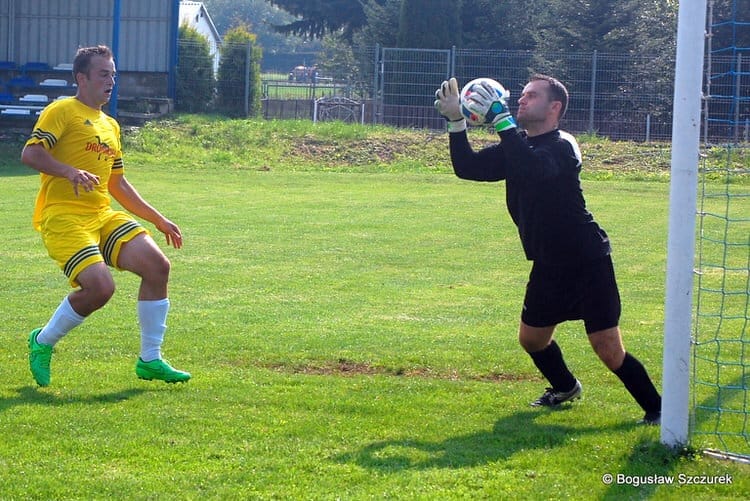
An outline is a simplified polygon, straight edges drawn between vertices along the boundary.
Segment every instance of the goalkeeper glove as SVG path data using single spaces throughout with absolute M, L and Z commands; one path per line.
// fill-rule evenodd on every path
M 436 109 L 447 121 L 447 127 L 449 132 L 459 132 L 466 129 L 466 123 L 464 118 L 460 111 L 459 94 L 458 84 L 456 78 L 452 78 L 442 83 L 435 93 L 436 98 L 434 105 Z
M 500 96 L 491 85 L 483 82 L 473 88 L 472 102 L 467 105 L 470 109 L 478 114 L 485 116 L 485 122 L 493 125 L 496 131 L 500 132 L 516 128 L 516 122 L 510 112 L 507 102 L 509 95 L 509 91 L 505 90 Z

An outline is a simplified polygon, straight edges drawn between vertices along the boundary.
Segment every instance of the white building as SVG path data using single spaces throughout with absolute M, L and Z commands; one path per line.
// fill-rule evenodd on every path
M 218 70 L 220 55 L 219 49 L 221 44 L 221 37 L 216 28 L 206 8 L 202 2 L 180 0 L 179 11 L 180 25 L 186 24 L 197 31 L 208 40 L 210 52 L 213 58 L 213 62 L 214 75 Z

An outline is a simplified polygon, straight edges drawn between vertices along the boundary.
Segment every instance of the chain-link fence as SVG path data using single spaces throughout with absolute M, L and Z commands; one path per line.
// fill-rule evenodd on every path
M 671 139 L 674 66 L 674 54 L 653 55 L 588 53 L 536 53 L 529 51 L 459 49 L 437 50 L 374 47 L 356 47 L 346 63 L 305 56 L 305 62 L 283 70 L 277 67 L 261 72 L 261 115 L 267 119 L 280 118 L 313 119 L 315 101 L 322 98 L 341 97 L 358 101 L 364 105 L 364 121 L 401 127 L 441 129 L 444 125 L 433 106 L 435 90 L 445 78 L 456 76 L 461 84 L 478 77 L 491 77 L 501 82 L 511 92 L 510 109 L 515 111 L 520 90 L 533 73 L 544 73 L 557 77 L 569 88 L 570 102 L 561 126 L 574 133 L 593 133 L 619 140 L 654 141 Z M 715 82 L 713 88 L 729 96 L 717 98 L 711 116 L 726 109 L 733 122 L 745 125 L 730 130 L 720 122 L 706 131 L 713 141 L 748 140 L 750 78 L 740 79 L 735 71 L 727 84 Z M 274 61 L 295 62 L 295 57 L 280 58 L 277 54 Z M 714 57 L 713 65 L 731 64 Z
M 510 105 L 513 112 L 522 88 L 533 73 L 542 72 L 559 78 L 569 88 L 570 102 L 562 126 L 574 132 L 591 132 L 617 139 L 639 140 L 668 139 L 671 134 L 672 81 L 670 77 L 674 63 L 670 57 L 655 61 L 654 57 L 592 53 L 588 54 L 537 54 L 525 51 L 468 50 L 427 51 L 382 48 L 380 56 L 378 97 L 382 112 L 375 115 L 384 123 L 403 126 L 442 128 L 442 121 L 431 110 L 434 91 L 442 80 L 455 75 L 461 84 L 478 77 L 491 77 L 502 83 L 511 93 Z

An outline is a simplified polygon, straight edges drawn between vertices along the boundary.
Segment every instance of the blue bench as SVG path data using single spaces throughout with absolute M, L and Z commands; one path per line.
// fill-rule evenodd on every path
M 37 84 L 31 77 L 25 76 L 18 76 L 13 78 L 6 83 L 6 87 L 9 92 L 14 93 L 20 93 L 25 90 L 37 88 Z
M 12 61 L 0 61 L 0 71 L 15 71 L 19 68 L 18 67 L 16 63 Z
M 24 75 L 30 72 L 48 72 L 52 69 L 48 63 L 35 61 L 31 61 L 22 65 L 20 68 L 21 71 Z

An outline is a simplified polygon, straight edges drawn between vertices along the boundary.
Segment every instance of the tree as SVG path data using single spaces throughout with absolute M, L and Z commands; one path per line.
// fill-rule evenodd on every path
M 540 21 L 539 13 L 544 11 L 549 0 L 504 0 L 500 2 L 493 0 L 464 0 L 461 19 L 463 36 L 462 40 L 464 48 L 494 49 L 501 50 L 533 50 L 536 46 L 534 35 L 538 28 Z
M 218 73 L 218 99 L 219 109 L 230 116 L 256 116 L 260 110 L 261 87 L 260 82 L 260 62 L 263 52 L 256 42 L 256 36 L 250 32 L 246 26 L 239 26 L 230 30 L 225 34 L 221 49 L 221 56 Z
M 289 23 L 295 20 L 294 16 L 276 6 L 271 5 L 265 0 L 204 0 L 204 3 L 212 18 L 218 31 L 224 33 L 233 27 L 241 25 L 250 26 L 257 37 L 257 43 L 264 49 L 264 53 L 289 53 L 301 50 L 317 50 L 318 44 L 300 37 L 279 33 L 274 27 Z
M 179 27 L 178 38 L 178 62 L 176 74 L 176 99 L 175 106 L 177 111 L 192 113 L 205 112 L 213 101 L 215 85 L 213 70 L 213 64 L 208 40 L 196 30 L 185 24 Z
M 537 31 L 533 69 L 551 74 L 570 84 L 580 82 L 571 98 L 570 110 L 589 108 L 586 101 L 593 90 L 596 94 L 600 109 L 609 110 L 607 116 L 598 115 L 601 123 L 620 123 L 624 112 L 630 114 L 635 110 L 653 116 L 670 112 L 671 104 L 666 98 L 660 105 L 641 98 L 659 93 L 655 86 L 668 84 L 673 78 L 673 61 L 676 26 L 676 4 L 669 0 L 623 0 L 617 3 L 606 0 L 555 0 L 544 13 L 543 28 Z M 591 79 L 595 51 L 609 56 L 615 68 L 603 68 L 600 64 L 596 66 L 597 75 L 616 73 L 617 79 Z M 596 82 L 596 87 L 588 88 L 585 82 Z M 586 59 L 593 60 L 591 65 L 582 64 Z
M 351 40 L 355 32 L 363 27 L 367 21 L 364 10 L 363 1 L 359 0 L 267 0 L 272 4 L 300 18 L 277 28 L 280 32 L 311 38 L 321 38 L 327 33 L 335 33 L 341 31 L 342 36 L 347 40 Z
M 331 34 L 325 36 L 322 41 L 322 48 L 319 59 L 318 68 L 325 76 L 333 78 L 336 81 L 355 81 L 358 71 L 356 61 L 351 46 L 338 34 Z
M 358 32 L 354 38 L 355 43 L 361 46 L 369 45 L 373 46 L 377 44 L 387 47 L 393 47 L 397 46 L 398 27 L 402 0 L 383 0 L 379 1 L 370 0 L 363 2 L 363 6 L 366 18 L 366 23 Z
M 462 28 L 460 19 L 461 5 L 460 1 L 450 0 L 402 0 L 398 28 L 398 34 L 397 41 L 398 47 L 434 49 L 446 49 L 456 45 L 460 45 Z
M 594 50 L 616 54 L 631 54 L 643 52 L 644 47 L 658 48 L 660 52 L 666 47 L 674 48 L 676 3 L 669 0 L 622 0 L 616 3 L 609 0 L 555 0 L 548 3 L 548 9 L 540 11 L 543 19 L 535 36 L 538 50 L 548 52 L 553 51 L 590 52 Z

